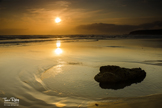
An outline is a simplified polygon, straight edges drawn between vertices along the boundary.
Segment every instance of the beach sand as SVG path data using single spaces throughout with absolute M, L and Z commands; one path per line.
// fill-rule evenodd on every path
M 94 102 L 89 104 L 88 107 L 89 108 L 162 108 L 162 94 L 157 94 L 155 95 L 151 95 L 142 97 L 126 98 L 109 98 L 113 101 L 107 102 Z
M 50 41 L 39 43 L 23 43 L 24 41 L 17 44 L 1 44 L 0 47 L 0 108 L 5 107 L 3 98 L 6 97 L 9 99 L 13 97 L 20 99 L 19 108 L 45 108 L 43 107 L 54 108 L 60 107 L 69 108 L 112 108 L 161 108 L 162 98 L 162 84 L 161 86 L 162 80 L 161 81 L 162 73 L 161 74 L 162 67 L 162 58 L 161 41 L 152 39 L 150 40 L 130 39 L 104 40 L 95 41 L 93 40 L 82 40 L 76 41 L 73 39 L 69 40 L 65 38 L 58 41 Z M 141 69 L 145 70 L 147 74 L 145 79 L 141 83 L 135 84 L 130 85 L 123 88 L 117 89 L 104 89 L 100 87 L 99 83 L 94 80 L 94 76 L 99 73 L 100 66 L 104 66 L 107 65 L 116 65 L 121 67 L 130 68 L 136 68 L 140 67 Z M 56 46 L 59 41 L 61 45 L 59 48 Z M 158 95 L 154 95 L 150 96 L 150 94 L 160 94 Z M 146 97 L 139 97 L 144 96 Z

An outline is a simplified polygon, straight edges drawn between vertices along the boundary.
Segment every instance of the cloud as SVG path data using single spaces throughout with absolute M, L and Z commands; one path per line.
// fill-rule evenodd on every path
M 26 30 L 28 29 L 0 29 L 0 35 L 11 35 L 24 34 L 24 32 L 28 31 Z
M 162 21 L 158 21 L 151 23 L 147 23 L 139 25 L 121 25 L 113 24 L 101 23 L 97 23 L 85 25 L 80 25 L 75 28 L 78 32 L 85 34 L 85 33 L 88 34 L 126 34 L 134 30 L 149 29 L 162 29 Z
M 67 1 L 55 0 L 4 0 L 3 2 L 2 0 L 2 4 L 0 7 L 2 7 L 2 6 L 6 9 L 0 13 L 3 15 L 2 13 L 13 14 L 11 13 L 17 14 L 21 14 L 26 13 L 30 14 L 30 12 L 33 12 L 28 10 L 37 10 L 44 9 L 48 11 L 52 10 L 54 10 L 52 11 L 61 9 L 66 8 L 68 8 L 70 4 L 71 3 Z

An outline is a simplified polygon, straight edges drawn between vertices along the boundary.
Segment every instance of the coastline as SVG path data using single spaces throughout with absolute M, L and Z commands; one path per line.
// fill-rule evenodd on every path
M 162 94 L 153 94 L 155 95 L 151 95 L 139 97 L 121 98 L 111 98 L 111 101 L 107 102 L 93 102 L 88 105 L 88 108 L 162 108 Z

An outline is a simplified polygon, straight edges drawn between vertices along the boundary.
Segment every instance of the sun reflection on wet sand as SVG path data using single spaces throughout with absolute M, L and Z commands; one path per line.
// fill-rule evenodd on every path
M 57 40 L 56 45 L 57 49 L 55 49 L 54 53 L 55 51 L 55 54 L 59 55 L 63 53 L 63 51 L 60 47 L 61 45 L 61 41 L 59 40 Z
M 57 48 L 56 50 L 55 48 L 55 52 L 58 56 L 59 55 L 63 52 L 61 48 Z
M 54 104 L 58 107 L 65 107 L 66 105 L 66 104 L 59 102 L 55 102 L 57 103 L 52 103 Z
M 57 40 L 56 45 L 58 49 L 61 45 L 61 44 L 60 40 Z

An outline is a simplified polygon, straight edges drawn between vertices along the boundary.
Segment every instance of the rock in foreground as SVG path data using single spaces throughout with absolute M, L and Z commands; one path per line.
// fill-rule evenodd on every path
M 122 68 L 118 66 L 113 66 L 107 65 L 109 66 L 104 66 L 100 67 L 100 71 L 99 74 L 97 74 L 94 78 L 97 82 L 105 84 L 106 83 L 112 84 L 115 83 L 124 83 L 122 82 L 136 83 L 140 82 L 145 78 L 146 74 L 146 72 L 140 68 L 134 68 L 130 69 L 126 68 Z

